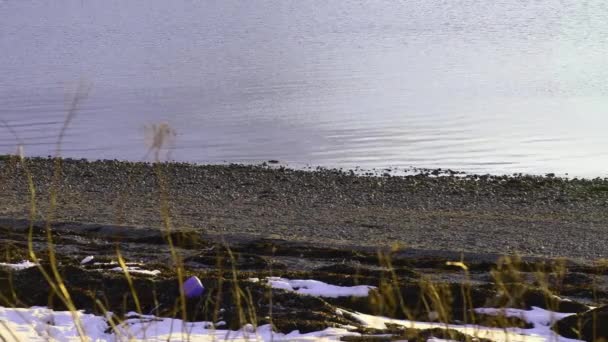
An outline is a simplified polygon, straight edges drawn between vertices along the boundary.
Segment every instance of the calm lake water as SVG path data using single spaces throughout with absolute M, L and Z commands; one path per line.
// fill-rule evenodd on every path
M 441 167 L 479 173 L 567 173 L 583 177 L 608 176 L 608 1 L 555 0 L 537 1 L 499 0 L 318 1 L 308 0 L 244 1 L 226 0 L 76 0 L 38 1 L 0 0 L 0 118 L 9 124 L 25 145 L 26 155 L 51 155 L 70 100 L 80 81 L 92 88 L 69 127 L 63 146 L 63 156 L 141 160 L 146 156 L 143 125 L 167 121 L 177 132 L 170 159 L 202 163 L 253 162 L 277 159 L 296 167 L 308 164 L 335 167 Z M 4 127 L 0 127 L 0 153 L 15 152 L 16 140 Z

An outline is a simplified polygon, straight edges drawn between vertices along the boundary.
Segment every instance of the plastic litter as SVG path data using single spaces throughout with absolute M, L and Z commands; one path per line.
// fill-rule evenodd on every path
M 188 298 L 192 298 L 201 296 L 204 291 L 204 287 L 201 282 L 199 278 L 195 276 L 193 276 L 184 281 L 184 282 L 182 286 L 184 293 L 184 295 Z

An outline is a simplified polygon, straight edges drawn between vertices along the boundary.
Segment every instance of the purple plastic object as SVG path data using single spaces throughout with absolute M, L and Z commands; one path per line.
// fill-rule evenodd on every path
M 199 278 L 195 276 L 193 276 L 189 278 L 183 283 L 183 290 L 186 297 L 189 298 L 197 297 L 201 296 L 204 290 L 204 287 L 201 282 Z

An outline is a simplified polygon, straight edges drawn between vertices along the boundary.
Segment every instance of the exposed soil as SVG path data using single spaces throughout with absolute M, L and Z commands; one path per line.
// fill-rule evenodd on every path
M 464 261 L 469 269 L 467 274 L 460 266 L 447 265 L 451 257 L 415 255 L 400 249 L 374 251 L 369 248 L 344 248 L 326 247 L 274 239 L 244 239 L 227 244 L 222 243 L 222 237 L 191 233 L 167 234 L 157 229 L 140 228 L 143 234 L 130 234 L 137 229 L 128 227 L 56 223 L 49 226 L 59 272 L 76 306 L 89 312 L 100 314 L 109 309 L 120 317 L 137 308 L 131 288 L 123 272 L 116 272 L 117 249 L 129 265 L 161 272 L 156 276 L 130 273 L 142 313 L 183 318 L 184 313 L 179 304 L 179 283 L 167 241 L 170 236 L 183 263 L 186 276 L 197 275 L 207 290 L 201 298 L 187 300 L 185 316 L 189 320 L 227 323 L 220 328 L 239 329 L 244 323 L 273 324 L 277 331 L 286 332 L 297 330 L 304 332 L 317 331 L 329 327 L 349 326 L 368 337 L 348 340 L 357 341 L 378 340 L 377 334 L 384 334 L 383 340 L 402 338 L 421 341 L 430 336 L 449 338 L 453 340 L 471 340 L 470 336 L 452 331 L 414 330 L 390 325 L 383 330 L 369 329 L 347 312 L 359 312 L 396 318 L 455 323 L 473 322 L 494 327 L 530 327 L 520 319 L 479 315 L 469 309 L 476 307 L 504 307 L 528 309 L 535 306 L 562 312 L 580 313 L 580 319 L 587 322 L 589 306 L 608 303 L 608 272 L 603 264 L 583 264 L 571 261 L 529 258 L 505 260 L 495 255 L 464 255 Z M 0 306 L 23 306 L 42 305 L 62 310 L 66 308 L 37 267 L 16 271 L 0 267 Z M 292 279 L 314 279 L 341 286 L 368 285 L 378 287 L 366 297 L 317 298 L 270 288 L 263 280 L 270 275 Z M 30 228 L 27 220 L 0 220 L 0 262 L 17 262 L 29 258 L 27 239 Z M 47 229 L 43 223 L 36 223 L 31 227 L 33 249 L 43 268 L 54 278 L 50 265 Z M 82 266 L 81 260 L 90 254 L 96 258 Z M 570 335 L 572 324 L 559 326 Z

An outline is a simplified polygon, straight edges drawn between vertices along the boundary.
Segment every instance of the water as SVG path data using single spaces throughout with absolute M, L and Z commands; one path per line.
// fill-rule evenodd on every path
M 92 87 L 69 128 L 63 142 L 63 156 L 141 160 L 146 156 L 143 125 L 167 121 L 177 132 L 170 159 L 200 163 L 253 162 L 276 159 L 297 167 L 308 164 L 335 167 L 440 167 L 480 173 L 559 173 L 587 177 L 608 176 L 608 3 L 602 0 L 492 1 L 479 0 L 339 1 L 86 0 L 32 1 L 0 0 L 0 118 L 11 125 L 24 143 L 26 155 L 52 155 L 70 99 L 80 81 Z M 5 128 L 0 127 L 0 153 L 15 152 L 16 140 Z

